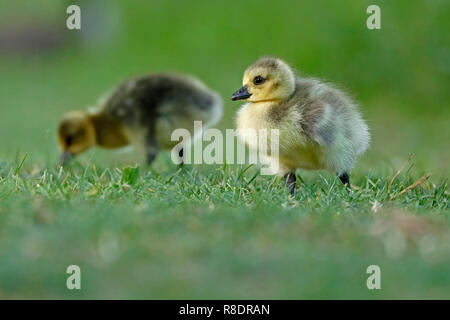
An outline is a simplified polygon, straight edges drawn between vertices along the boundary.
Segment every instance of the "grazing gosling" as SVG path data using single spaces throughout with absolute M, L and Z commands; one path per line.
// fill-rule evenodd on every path
M 222 115 L 222 101 L 219 95 L 209 89 L 198 80 L 191 77 L 172 74 L 154 74 L 127 81 L 121 85 L 101 104 L 98 110 L 89 112 L 77 111 L 68 113 L 63 119 L 58 128 L 58 140 L 63 151 L 62 160 L 62 165 L 70 158 L 79 154 L 95 146 L 112 149 L 124 147 L 130 144 L 146 155 L 149 164 L 153 161 L 160 149 L 172 149 L 179 141 L 171 141 L 171 135 L 174 129 L 183 128 L 189 130 L 193 138 L 187 142 L 178 150 L 181 164 L 183 157 L 183 148 L 201 135 L 198 131 L 194 133 L 194 120 L 203 121 L 203 129 L 218 122 Z
M 349 185 L 349 173 L 358 157 L 368 148 L 370 139 L 368 128 L 358 111 L 357 104 L 348 97 L 345 93 L 333 86 L 312 78 L 297 77 L 292 69 L 282 60 L 274 58 L 262 58 L 246 69 L 243 80 L 243 87 L 232 95 L 232 100 L 244 100 L 248 102 L 239 109 L 237 119 L 237 129 L 244 129 L 275 129 L 279 129 L 279 149 L 278 166 L 272 166 L 278 175 L 284 175 L 289 189 L 293 195 L 296 181 L 295 169 L 299 168 L 308 170 L 327 169 L 337 174 L 343 183 Z M 245 130 L 238 130 L 240 139 L 248 145 L 250 149 L 256 150 L 255 140 L 250 137 Z M 274 163 L 275 159 L 269 157 L 269 162 Z

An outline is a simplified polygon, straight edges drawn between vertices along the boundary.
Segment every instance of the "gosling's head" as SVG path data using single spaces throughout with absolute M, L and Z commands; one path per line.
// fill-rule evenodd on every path
M 77 155 L 87 150 L 95 145 L 96 141 L 96 136 L 94 124 L 88 114 L 84 112 L 71 112 L 66 115 L 61 122 L 58 129 L 58 140 L 63 152 L 61 162 L 62 166 L 72 157 Z
M 295 89 L 295 76 L 291 68 L 286 63 L 279 59 L 275 58 L 261 58 L 249 67 L 247 69 L 244 74 L 243 83 L 243 87 L 233 94 L 231 98 L 233 101 L 238 100 L 246 100 L 250 102 L 282 101 L 290 97 L 293 93 Z

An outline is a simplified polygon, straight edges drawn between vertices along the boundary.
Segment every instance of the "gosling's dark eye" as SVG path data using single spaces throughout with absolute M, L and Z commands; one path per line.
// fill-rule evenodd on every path
M 67 136 L 66 139 L 66 145 L 68 146 L 72 145 L 75 139 L 74 138 L 76 137 L 72 136 Z
M 264 83 L 266 79 L 265 79 L 261 76 L 256 76 L 253 81 L 254 84 L 256 85 L 260 85 Z

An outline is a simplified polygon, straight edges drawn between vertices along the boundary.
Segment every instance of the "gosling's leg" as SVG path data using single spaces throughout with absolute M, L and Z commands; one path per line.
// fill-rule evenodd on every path
M 156 157 L 159 150 L 157 141 L 153 135 L 149 133 L 146 138 L 146 149 L 147 164 L 150 165 L 152 164 Z
M 294 193 L 296 182 L 296 174 L 294 173 L 287 173 L 284 177 L 286 181 L 286 185 L 289 190 L 291 195 L 294 195 Z
M 180 162 L 179 167 L 182 168 L 184 164 L 184 150 L 182 147 L 179 152 L 179 154 Z
M 349 176 L 347 172 L 345 172 L 339 176 L 339 180 L 340 179 L 342 183 L 348 187 L 350 187 L 350 181 Z
M 155 159 L 157 155 L 156 153 L 152 152 L 153 153 L 148 153 L 147 156 L 147 165 L 149 165 L 150 166 L 153 162 Z

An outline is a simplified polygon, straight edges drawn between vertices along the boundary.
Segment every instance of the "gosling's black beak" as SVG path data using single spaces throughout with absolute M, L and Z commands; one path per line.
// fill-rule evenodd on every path
M 71 152 L 65 151 L 62 153 L 60 165 L 63 166 L 65 166 L 69 160 L 73 157 L 73 154 L 69 153 Z
M 243 100 L 249 98 L 252 94 L 248 92 L 248 88 L 249 87 L 245 86 L 243 87 L 237 91 L 232 95 L 231 100 L 235 101 L 238 100 Z

